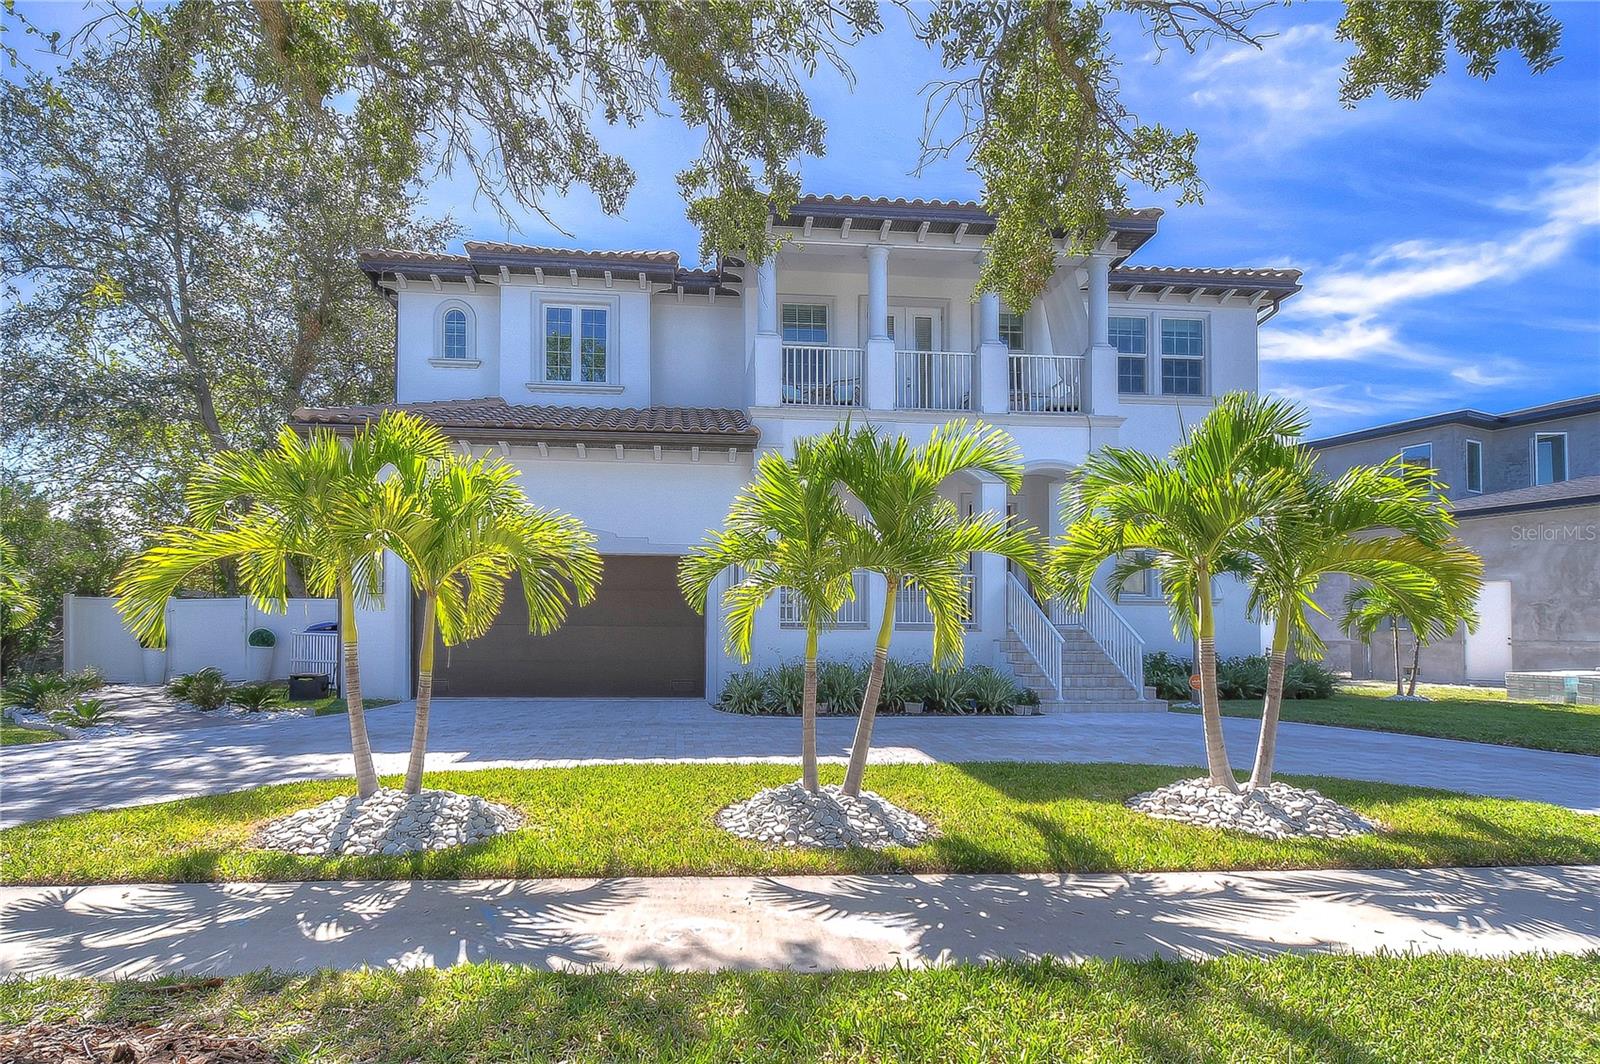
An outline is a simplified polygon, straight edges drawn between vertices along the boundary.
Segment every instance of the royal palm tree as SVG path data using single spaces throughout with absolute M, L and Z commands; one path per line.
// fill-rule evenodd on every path
M 925 444 L 913 448 L 900 434 L 885 435 L 870 426 L 852 430 L 846 425 L 834 430 L 827 445 L 836 456 L 835 476 L 863 511 L 858 566 L 881 575 L 886 583 L 884 607 L 843 788 L 846 794 L 859 796 L 893 630 L 897 597 L 905 584 L 923 591 L 933 623 L 933 665 L 952 668 L 962 660 L 965 625 L 970 618 L 968 566 L 974 552 L 1000 554 L 1033 576 L 1039 574 L 1040 548 L 1031 534 L 1003 514 L 985 513 L 966 517 L 940 491 L 956 473 L 982 473 L 1000 478 L 1012 492 L 1021 489 L 1022 455 L 1009 435 L 998 428 L 956 420 L 936 429 Z
M 1106 447 L 1090 455 L 1070 478 L 1063 505 L 1064 537 L 1051 553 L 1052 581 L 1082 608 L 1087 604 L 1095 575 L 1106 562 L 1114 561 L 1114 585 L 1142 567 L 1158 570 L 1177 634 L 1194 633 L 1198 642 L 1203 728 L 1209 777 L 1213 785 L 1238 791 L 1224 742 L 1217 691 L 1214 577 L 1245 571 L 1244 535 L 1253 525 L 1296 498 L 1299 487 L 1289 453 L 1309 422 L 1303 410 L 1279 400 L 1238 392 L 1225 397 L 1166 459 L 1130 449 Z
M 1437 609 L 1437 603 L 1471 602 L 1481 579 L 1482 561 L 1451 538 L 1454 521 L 1431 481 L 1404 474 L 1398 463 L 1354 467 L 1332 481 L 1314 469 L 1308 451 L 1292 455 L 1299 484 L 1297 503 L 1280 508 L 1247 533 L 1246 549 L 1250 556 L 1251 610 L 1272 620 L 1272 637 L 1261 728 L 1250 786 L 1263 787 L 1271 782 L 1288 652 L 1292 649 L 1302 657 L 1320 657 L 1326 648 L 1309 621 L 1310 611 L 1322 612 L 1313 599 L 1319 584 L 1329 575 L 1344 575 L 1406 616 L 1421 616 Z
M 727 649 L 748 663 L 757 611 L 776 591 L 790 592 L 806 629 L 802 710 L 802 786 L 813 793 L 818 789 L 816 737 L 818 635 L 854 595 L 853 577 L 860 529 L 844 510 L 834 471 L 837 437 L 798 440 L 793 461 L 773 451 L 761 456 L 751 481 L 732 503 L 723 528 L 712 533 L 680 562 L 679 583 L 687 602 L 699 612 L 706 611 L 711 586 L 721 573 L 734 567 L 739 579 L 723 592 Z
M 420 612 L 416 708 L 405 786 L 406 793 L 420 793 L 427 746 L 436 635 L 449 647 L 482 635 L 492 624 L 503 604 L 505 583 L 513 573 L 519 578 L 527 607 L 530 633 L 542 636 L 560 627 L 572 607 L 593 601 L 603 567 L 592 534 L 578 519 L 560 512 L 532 508 L 515 482 L 520 472 L 500 458 L 469 460 L 452 454 L 443 460 L 412 457 L 383 486 L 387 546 L 407 565 Z
M 386 413 L 345 440 L 321 429 L 302 437 L 286 426 L 273 447 L 257 453 L 222 452 L 196 471 L 186 493 L 189 524 L 172 526 L 121 571 L 112 589 L 126 624 L 145 646 L 164 647 L 166 601 L 198 568 L 227 559 L 237 563 L 242 587 L 263 609 L 281 611 L 287 607 L 289 564 L 297 565 L 311 594 L 338 597 L 343 680 L 358 792 L 364 798 L 378 788 L 365 722 L 360 678 L 356 605 L 374 600 L 382 591 L 382 552 L 388 535 L 382 478 L 386 471 L 419 458 L 441 460 L 449 453 L 449 441 L 431 425 L 403 413 Z

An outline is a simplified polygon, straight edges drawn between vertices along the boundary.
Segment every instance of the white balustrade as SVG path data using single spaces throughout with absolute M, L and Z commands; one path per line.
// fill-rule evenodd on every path
M 1082 379 L 1084 358 L 1076 356 L 1012 353 L 1010 357 L 1009 373 L 1010 391 L 1009 410 L 1021 413 L 1083 413 Z
M 865 627 L 868 623 L 868 585 L 870 574 L 863 571 L 856 571 L 851 575 L 855 598 L 844 603 L 827 628 Z M 782 588 L 780 592 L 779 616 L 781 628 L 805 628 L 805 621 L 800 596 L 789 588 Z
M 838 407 L 858 407 L 863 405 L 863 381 L 864 357 L 862 349 L 811 345 L 783 344 L 782 349 L 782 402 L 786 404 Z
M 1052 599 L 1049 604 L 1050 619 L 1055 623 L 1085 629 L 1141 696 L 1144 688 L 1144 641 L 1100 588 L 1091 586 L 1089 599 L 1085 608 L 1081 611 L 1063 599 Z
M 1008 629 L 1023 645 L 1059 699 L 1061 692 L 1065 640 L 1050 618 L 1013 573 L 1008 573 L 1006 604 Z
M 915 410 L 975 410 L 977 363 L 976 355 L 970 352 L 930 351 L 897 351 L 896 356 L 897 383 L 896 408 Z
M 903 583 L 895 602 L 895 627 L 920 628 L 931 628 L 934 623 L 933 614 L 928 605 L 926 591 L 919 586 L 908 581 Z M 965 625 L 969 630 L 977 627 L 976 577 L 972 572 L 961 577 L 966 589 L 968 618 Z

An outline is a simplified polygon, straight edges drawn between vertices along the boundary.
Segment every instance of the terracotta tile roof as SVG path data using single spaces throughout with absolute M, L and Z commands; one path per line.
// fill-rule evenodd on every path
M 1451 500 L 1451 508 L 1459 517 L 1468 518 L 1512 511 L 1546 509 L 1575 505 L 1600 504 L 1600 475 L 1576 478 L 1560 482 Z
M 1149 287 L 1164 286 L 1193 290 L 1197 288 L 1223 290 L 1233 288 L 1292 293 L 1300 290 L 1301 271 L 1293 269 L 1253 268 L 1205 268 L 1126 265 L 1112 269 L 1110 276 L 1112 286 L 1129 287 L 1137 284 Z
M 414 403 L 296 409 L 290 420 L 297 427 L 358 427 L 390 410 L 407 411 L 435 424 L 454 437 L 492 439 L 508 434 L 546 438 L 599 439 L 626 436 L 684 439 L 703 438 L 708 442 L 751 447 L 760 435 L 742 411 L 716 408 L 665 407 L 621 408 L 511 404 L 499 396 L 474 399 Z

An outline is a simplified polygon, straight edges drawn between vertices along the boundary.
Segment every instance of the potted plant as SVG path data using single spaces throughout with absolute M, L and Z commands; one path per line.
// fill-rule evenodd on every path
M 148 684 L 161 684 L 165 679 L 165 672 L 166 652 L 164 647 L 152 646 L 142 640 L 140 644 L 141 648 L 142 668 L 144 681 Z
M 252 678 L 258 683 L 270 678 L 276 640 L 275 633 L 270 629 L 258 627 L 250 632 L 248 638 L 248 651 Z

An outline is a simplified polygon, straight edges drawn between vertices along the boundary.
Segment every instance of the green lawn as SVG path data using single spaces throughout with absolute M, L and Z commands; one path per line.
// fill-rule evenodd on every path
M 529 818 L 524 829 L 475 846 L 405 857 L 311 858 L 249 849 L 253 825 L 352 790 L 350 781 L 307 782 L 148 806 L 81 814 L 0 831 L 0 882 L 21 883 L 514 877 L 764 873 L 777 872 L 1087 871 L 1600 863 L 1600 819 L 1551 806 L 1336 779 L 1299 778 L 1389 826 L 1383 834 L 1343 840 L 1274 841 L 1149 818 L 1122 806 L 1127 796 L 1196 774 L 1197 770 L 1156 766 L 973 763 L 965 764 L 872 766 L 867 786 L 932 820 L 944 834 L 922 847 L 832 852 L 771 848 L 731 836 L 712 823 L 717 809 L 796 776 L 792 765 L 592 765 L 573 769 L 511 769 L 429 774 L 428 785 L 476 794 L 520 808 Z M 841 778 L 842 766 L 824 766 L 824 781 Z
M 0 746 L 36 744 L 62 740 L 63 736 L 42 729 L 30 728 L 18 725 L 6 720 L 0 720 Z
M 228 980 L 222 985 L 126 982 L 49 981 L 0 983 L 0 1027 L 40 1020 L 193 1024 L 220 1033 L 257 1036 L 288 1060 L 404 1062 L 609 1061 L 881 1062 L 888 1061 L 1575 1061 L 1600 1059 L 1600 956 L 1537 958 L 1286 956 L 1266 959 L 1237 956 L 1206 962 L 1091 962 L 1077 967 L 1048 962 L 824 974 L 727 972 L 565 974 L 487 964 L 436 971 L 255 975 Z
M 1434 700 L 1429 702 L 1386 702 L 1393 687 L 1344 687 L 1334 698 L 1285 701 L 1281 719 L 1301 723 L 1331 725 L 1594 755 L 1600 755 L 1600 707 L 1506 701 L 1503 690 L 1419 685 L 1419 693 Z M 1235 717 L 1260 718 L 1260 700 L 1223 702 L 1223 714 Z M 1195 714 L 1199 710 L 1174 710 Z
M 312 709 L 314 716 L 338 715 L 348 712 L 347 702 L 342 696 L 330 695 L 320 699 L 292 701 L 284 703 L 284 709 Z M 369 711 L 397 704 L 397 700 L 387 699 L 363 698 L 363 709 Z

